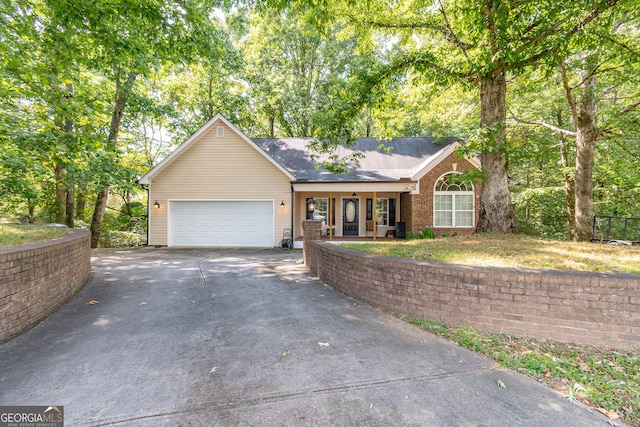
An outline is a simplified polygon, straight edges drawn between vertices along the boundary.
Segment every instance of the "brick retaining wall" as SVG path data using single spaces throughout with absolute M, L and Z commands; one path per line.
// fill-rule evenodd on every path
M 473 267 L 386 257 L 358 252 L 320 241 L 304 241 L 304 251 L 308 268 L 326 284 L 349 296 L 377 307 L 386 309 L 398 314 L 438 321 L 457 327 L 470 327 L 492 332 L 500 332 L 559 341 L 629 349 L 640 349 L 640 275 L 594 273 L 484 267 Z
M 88 281 L 90 277 L 91 262 L 90 231 L 73 229 L 71 233 L 59 239 L 25 245 L 20 247 L 0 250 L 0 344 L 27 330 L 46 318 L 71 299 Z

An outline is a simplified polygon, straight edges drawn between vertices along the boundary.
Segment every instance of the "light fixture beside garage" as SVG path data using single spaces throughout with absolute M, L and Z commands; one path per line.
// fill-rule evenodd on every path
M 154 206 L 154 207 L 157 211 L 160 207 L 160 205 L 158 201 L 156 200 L 153 206 Z
M 280 205 L 281 209 L 284 210 L 285 208 L 285 204 L 283 200 Z

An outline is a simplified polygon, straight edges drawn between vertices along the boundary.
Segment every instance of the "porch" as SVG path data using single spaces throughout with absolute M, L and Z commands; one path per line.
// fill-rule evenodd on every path
M 342 183 L 334 186 L 322 185 L 305 185 L 303 189 L 299 184 L 293 194 L 294 214 L 292 219 L 293 237 L 296 242 L 302 241 L 302 222 L 309 219 L 321 221 L 321 234 L 325 240 L 352 241 L 362 241 L 383 239 L 404 238 L 407 227 L 411 225 L 410 189 L 405 182 L 402 187 L 390 184 L 372 183 L 367 185 L 352 183 Z

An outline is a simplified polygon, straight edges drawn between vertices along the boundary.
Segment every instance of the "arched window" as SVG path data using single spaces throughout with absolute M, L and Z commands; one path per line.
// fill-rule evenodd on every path
M 475 211 L 474 206 L 474 186 L 469 180 L 461 180 L 459 173 L 452 172 L 441 176 L 437 181 L 434 188 L 434 227 L 449 227 L 470 228 L 474 226 Z

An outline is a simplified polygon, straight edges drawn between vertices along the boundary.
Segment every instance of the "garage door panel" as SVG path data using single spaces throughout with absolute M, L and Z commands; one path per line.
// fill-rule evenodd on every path
M 170 206 L 170 228 L 171 232 L 169 246 L 255 247 L 273 247 L 273 201 L 171 201 Z

